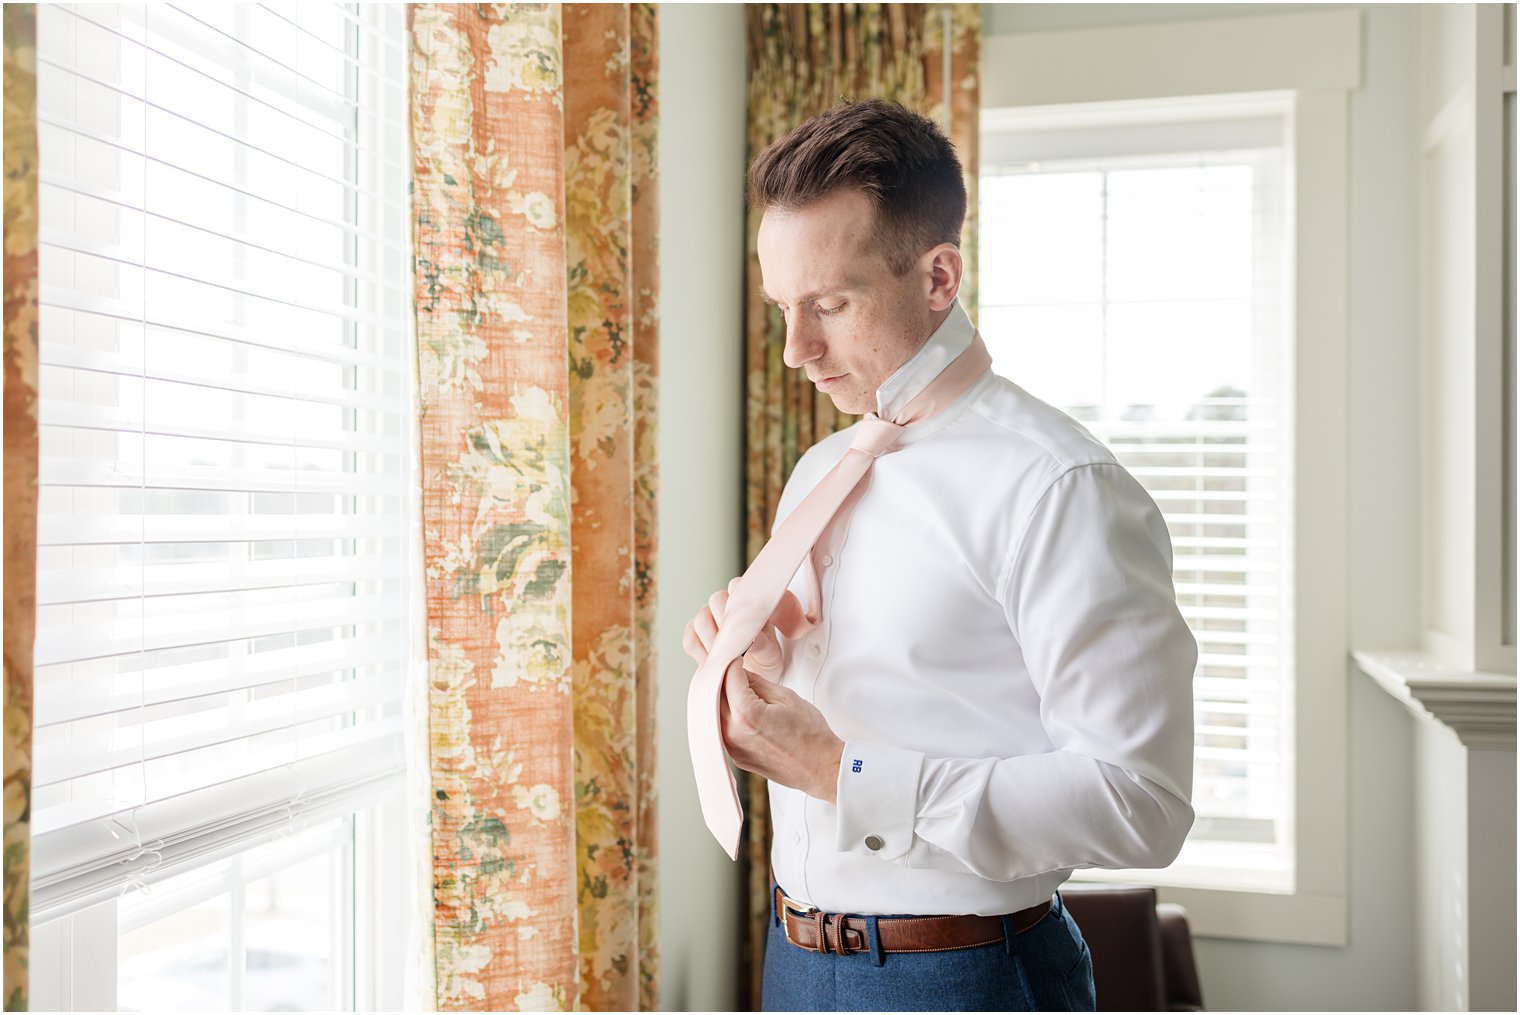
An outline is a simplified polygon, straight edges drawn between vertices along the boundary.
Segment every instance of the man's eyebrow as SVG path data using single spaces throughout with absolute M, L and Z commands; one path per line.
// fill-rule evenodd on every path
M 814 301 L 824 297 L 836 295 L 858 288 L 858 284 L 851 280 L 847 280 L 842 283 L 812 291 L 799 299 L 797 303 L 805 303 Z M 762 285 L 758 290 L 759 297 L 765 304 L 776 305 L 779 301 L 769 295 Z

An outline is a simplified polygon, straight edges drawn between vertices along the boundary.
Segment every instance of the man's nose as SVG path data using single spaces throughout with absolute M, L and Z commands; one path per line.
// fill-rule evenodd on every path
M 797 368 L 822 356 L 825 346 L 814 324 L 807 322 L 806 317 L 800 313 L 795 315 L 787 325 L 786 336 L 783 352 L 783 361 L 788 367 Z

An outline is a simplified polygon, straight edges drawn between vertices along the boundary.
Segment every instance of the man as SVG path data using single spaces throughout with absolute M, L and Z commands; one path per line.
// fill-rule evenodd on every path
M 1169 535 L 1155 504 L 1108 450 L 1078 423 L 987 369 L 944 409 L 905 427 L 894 450 L 877 458 L 846 523 L 825 532 L 814 552 L 821 602 L 807 602 L 812 584 L 801 571 L 790 586 L 819 624 L 795 640 L 766 629 L 724 681 L 723 739 L 735 763 L 770 780 L 776 896 L 763 987 L 765 1009 L 1091 1010 L 1094 1000 L 1089 953 L 1057 890 L 1074 869 L 1163 867 L 1174 859 L 1191 824 L 1192 680 L 1198 649 L 1174 602 Z M 876 101 L 839 106 L 803 124 L 758 156 L 750 170 L 750 202 L 764 211 L 757 242 L 766 300 L 778 306 L 786 321 L 785 363 L 802 370 L 845 412 L 893 417 L 979 339 L 958 300 L 966 194 L 955 150 L 933 122 L 892 104 Z M 845 453 L 859 424 L 813 445 L 797 464 L 778 507 L 778 526 Z M 684 647 L 701 663 L 721 624 L 727 593 L 717 593 L 688 626 Z

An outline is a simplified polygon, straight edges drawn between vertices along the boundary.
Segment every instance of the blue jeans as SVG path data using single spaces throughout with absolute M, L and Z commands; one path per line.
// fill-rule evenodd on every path
M 1089 949 L 1057 892 L 1049 912 L 1032 928 L 992 945 L 944 952 L 882 954 L 876 949 L 874 920 L 867 919 L 872 948 L 846 955 L 816 953 L 788 943 L 773 910 L 764 963 L 762 1009 L 766 1011 L 927 1011 L 1095 1011 L 1095 993 Z

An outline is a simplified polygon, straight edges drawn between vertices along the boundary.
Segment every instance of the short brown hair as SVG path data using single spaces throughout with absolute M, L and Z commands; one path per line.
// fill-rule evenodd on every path
M 750 167 L 747 197 L 752 208 L 798 210 L 844 188 L 862 191 L 876 207 L 876 245 L 894 274 L 906 273 L 919 253 L 944 242 L 959 246 L 968 203 L 961 165 L 951 142 L 935 122 L 898 103 L 875 99 L 839 105 L 804 122 L 760 152 Z

